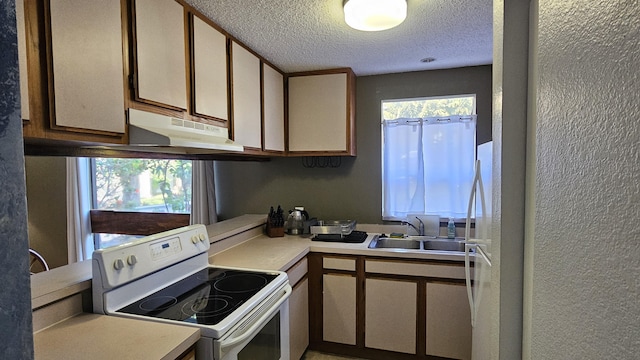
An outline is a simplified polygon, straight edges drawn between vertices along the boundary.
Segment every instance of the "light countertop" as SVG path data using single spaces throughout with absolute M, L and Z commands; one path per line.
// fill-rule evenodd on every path
M 69 360 L 80 359 L 106 360 L 117 359 L 153 359 L 172 360 L 177 358 L 197 342 L 200 336 L 199 328 L 167 324 L 156 322 L 136 320 L 113 316 L 90 314 L 81 314 L 38 332 L 34 334 L 34 343 L 35 359 L 45 360 L 50 359 L 54 360 L 63 359 Z
M 347 243 L 312 241 L 309 236 L 289 235 L 271 238 L 265 235 L 261 235 L 248 240 L 230 248 L 210 256 L 209 261 L 211 265 L 285 271 L 310 252 L 318 252 L 351 255 L 359 255 L 413 259 L 421 259 L 455 261 L 464 261 L 464 253 L 457 252 L 391 249 L 369 249 L 368 247 L 373 238 L 373 228 L 369 227 L 369 237 L 362 243 Z

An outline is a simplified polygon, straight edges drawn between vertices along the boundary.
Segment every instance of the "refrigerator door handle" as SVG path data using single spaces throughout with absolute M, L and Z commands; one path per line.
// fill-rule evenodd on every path
M 475 322 L 481 289 L 479 289 L 475 300 L 473 294 L 473 290 L 471 282 L 470 255 L 470 251 L 475 251 L 476 258 L 482 256 L 484 260 L 488 262 L 487 258 L 482 252 L 478 250 L 477 240 L 470 239 L 470 222 L 473 205 L 476 194 L 476 186 L 478 186 L 481 203 L 481 210 L 483 215 L 482 220 L 483 226 L 482 242 L 486 243 L 486 205 L 481 173 L 481 164 L 480 160 L 476 160 L 476 165 L 475 172 L 469 199 L 465 231 L 465 273 L 467 292 L 470 307 L 472 327 L 475 327 Z M 476 234 L 476 239 L 478 235 Z
M 472 249 L 474 250 L 477 248 L 477 244 L 473 243 L 465 243 L 465 273 L 466 287 L 470 309 L 471 317 L 471 321 L 472 327 L 475 327 L 476 308 L 473 296 L 471 280 L 470 263 L 470 258 L 469 254 Z

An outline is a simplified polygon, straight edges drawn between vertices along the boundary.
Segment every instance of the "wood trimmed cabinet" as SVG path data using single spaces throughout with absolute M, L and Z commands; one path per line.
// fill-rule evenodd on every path
M 225 121 L 229 120 L 228 68 L 227 39 L 223 33 L 195 14 L 191 17 L 193 32 L 193 55 L 192 59 L 193 75 L 193 104 L 194 114 Z
M 455 261 L 417 260 L 313 253 L 309 254 L 310 342 L 311 349 L 373 359 L 471 359 L 471 328 L 464 276 L 464 263 Z
M 130 10 L 132 15 L 130 30 L 132 39 L 131 54 L 132 67 L 131 76 L 131 100 L 129 107 L 202 123 L 225 127 L 229 128 L 229 99 L 228 68 L 228 35 L 220 28 L 183 1 L 171 0 L 133 0 Z
M 27 153 L 32 155 L 107 156 L 140 156 L 134 153 L 80 148 L 86 145 L 128 144 L 127 110 L 131 108 L 228 128 L 232 139 L 246 147 L 244 154 L 227 154 L 231 156 L 254 155 L 256 160 L 264 156 L 355 156 L 355 74 L 348 68 L 286 74 L 238 41 L 183 0 L 107 0 L 100 2 L 86 2 L 78 0 L 16 0 L 17 14 L 24 139 Z M 159 153 L 154 156 L 173 156 Z
M 45 0 L 28 1 L 18 0 L 17 8 L 21 13 L 17 15 L 25 35 L 19 39 L 25 43 L 19 47 L 26 49 L 20 76 L 27 79 L 26 90 L 23 114 L 23 135 L 27 144 L 40 141 L 40 139 L 122 144 L 126 142 L 125 102 L 127 85 L 126 78 L 126 48 L 128 44 L 126 34 L 126 12 L 125 1 L 111 0 L 100 2 Z
M 187 67 L 185 25 L 185 10 L 181 4 L 173 0 L 135 0 L 133 4 L 132 29 L 134 40 L 134 61 L 133 65 L 134 79 L 134 99 L 138 101 L 176 110 L 187 110 Z
M 356 156 L 355 119 L 355 76 L 351 69 L 347 68 L 288 74 L 287 78 L 288 94 L 288 156 Z
M 241 145 L 245 146 L 245 151 L 249 150 L 262 151 L 261 77 L 261 67 L 260 58 L 247 48 L 235 41 L 231 41 L 230 49 L 231 65 L 231 90 L 232 98 L 231 102 L 232 126 L 233 140 Z
M 290 340 L 289 338 L 290 352 L 290 358 L 295 360 L 300 359 L 306 350 L 309 344 L 309 281 L 307 276 L 308 268 L 308 261 L 306 257 L 299 261 L 286 271 L 293 290 L 289 300 Z
M 262 125 L 263 133 L 263 151 L 269 153 L 284 155 L 286 149 L 285 142 L 285 75 L 274 67 L 262 61 L 262 87 L 263 121 Z
M 274 67 L 263 60 L 249 49 L 232 39 L 230 45 L 230 62 L 232 131 L 234 141 L 244 146 L 247 153 L 261 155 L 284 155 L 285 151 L 285 103 L 284 74 Z

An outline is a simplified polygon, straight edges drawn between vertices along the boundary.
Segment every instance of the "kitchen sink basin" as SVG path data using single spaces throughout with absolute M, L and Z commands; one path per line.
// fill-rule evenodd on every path
M 375 238 L 370 245 L 369 248 L 386 248 L 409 249 L 421 249 L 421 242 L 417 240 L 397 238 L 378 238 L 376 242 Z
M 464 252 L 465 248 L 465 244 L 464 241 L 448 240 L 426 240 L 422 241 L 423 249 L 426 250 L 451 251 L 455 251 Z
M 464 252 L 465 248 L 465 242 L 460 240 L 444 239 L 421 236 L 411 236 L 404 238 L 387 238 L 389 237 L 374 238 L 368 247 L 370 248 L 400 249 L 415 250 L 447 251 Z

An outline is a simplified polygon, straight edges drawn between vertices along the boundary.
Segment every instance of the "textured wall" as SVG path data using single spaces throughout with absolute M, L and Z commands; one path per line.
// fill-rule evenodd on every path
M 262 163 L 242 162 L 216 162 L 216 183 L 219 215 L 221 220 L 247 213 L 266 213 L 271 205 L 281 204 L 286 210 L 298 205 L 304 205 L 312 216 L 324 219 L 354 219 L 361 223 L 381 223 L 382 196 L 381 183 L 381 100 L 413 97 L 477 93 L 478 135 L 479 142 L 487 142 L 491 136 L 491 66 L 482 66 L 455 69 L 357 77 L 357 93 L 356 106 L 357 146 L 358 156 L 354 158 L 342 157 L 342 165 L 337 168 L 303 168 L 302 158 L 273 158 L 271 162 Z
M 3 345 L 0 349 L 0 359 L 28 359 L 33 358 L 31 311 L 30 278 L 28 270 L 28 248 L 23 148 L 21 128 L 19 80 L 14 0 L 3 0 L 0 4 L 0 181 L 2 188 L 0 195 L 0 282 L 2 286 L 0 293 L 0 341 Z
M 43 256 L 51 268 L 67 265 L 68 260 L 66 222 L 66 157 L 25 157 L 26 190 L 28 214 L 28 223 L 29 245 Z
M 640 76 L 640 6 L 638 0 L 582 1 L 539 0 L 537 99 L 535 207 L 535 233 L 533 241 L 533 265 L 531 277 L 531 357 L 537 359 L 637 359 L 640 352 L 640 196 Z

